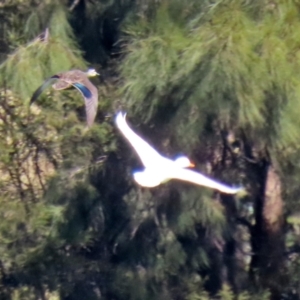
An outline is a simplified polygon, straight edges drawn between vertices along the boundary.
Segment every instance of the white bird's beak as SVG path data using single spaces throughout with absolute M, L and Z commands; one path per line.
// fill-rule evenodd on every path
M 195 167 L 195 164 L 191 162 L 190 163 L 188 167 L 193 168 Z

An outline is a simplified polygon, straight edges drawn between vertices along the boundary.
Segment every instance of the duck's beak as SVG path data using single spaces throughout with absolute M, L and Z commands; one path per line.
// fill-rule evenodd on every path
M 192 162 L 191 161 L 188 167 L 193 168 L 195 167 L 195 164 Z

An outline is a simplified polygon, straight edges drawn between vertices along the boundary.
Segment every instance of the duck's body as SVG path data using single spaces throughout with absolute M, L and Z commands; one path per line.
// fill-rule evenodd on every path
M 89 127 L 93 124 L 97 112 L 98 102 L 98 90 L 91 82 L 88 78 L 94 76 L 99 75 L 94 69 L 90 69 L 86 72 L 79 70 L 72 70 L 65 72 L 56 74 L 45 80 L 43 84 L 36 90 L 30 100 L 30 104 L 34 102 L 43 91 L 50 85 L 56 90 L 60 90 L 68 88 L 72 86 L 76 88 L 82 95 L 85 101 L 87 123 Z
M 162 183 L 172 179 L 177 179 L 187 181 L 214 189 L 218 190 L 223 193 L 232 194 L 239 192 L 243 188 L 234 188 L 218 182 L 203 175 L 197 172 L 187 169 L 191 164 L 189 159 L 183 156 L 176 159 L 177 160 L 172 160 L 161 155 L 152 147 L 132 130 L 128 125 L 125 118 L 126 115 L 121 112 L 117 114 L 116 121 L 117 126 L 136 151 L 145 167 L 144 171 L 140 172 L 134 172 L 133 175 L 137 183 L 145 187 L 155 187 Z

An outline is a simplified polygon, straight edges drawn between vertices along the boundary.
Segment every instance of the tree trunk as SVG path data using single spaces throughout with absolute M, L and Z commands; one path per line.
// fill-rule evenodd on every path
M 284 276 L 284 246 L 283 223 L 283 204 L 281 192 L 281 184 L 280 179 L 273 166 L 266 163 L 264 163 L 262 168 L 259 168 L 260 170 L 261 179 L 264 179 L 260 188 L 260 192 L 257 194 L 255 206 L 255 224 L 252 231 L 252 245 L 254 254 L 251 262 L 250 271 L 251 278 L 257 286 L 261 286 L 270 290 L 271 294 L 271 299 L 275 300 L 280 299 L 280 295 Z

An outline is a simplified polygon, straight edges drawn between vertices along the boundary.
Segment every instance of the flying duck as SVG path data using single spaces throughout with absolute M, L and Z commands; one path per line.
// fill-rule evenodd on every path
M 91 127 L 94 122 L 95 117 L 97 112 L 98 100 L 98 90 L 91 82 L 88 78 L 95 76 L 100 74 L 93 69 L 88 69 L 88 71 L 84 72 L 80 70 L 72 70 L 54 75 L 44 81 L 44 82 L 33 94 L 30 101 L 30 105 L 34 102 L 43 91 L 50 85 L 56 90 L 60 90 L 68 88 L 72 86 L 76 88 L 82 95 L 85 101 L 85 105 L 87 122 L 88 127 Z

